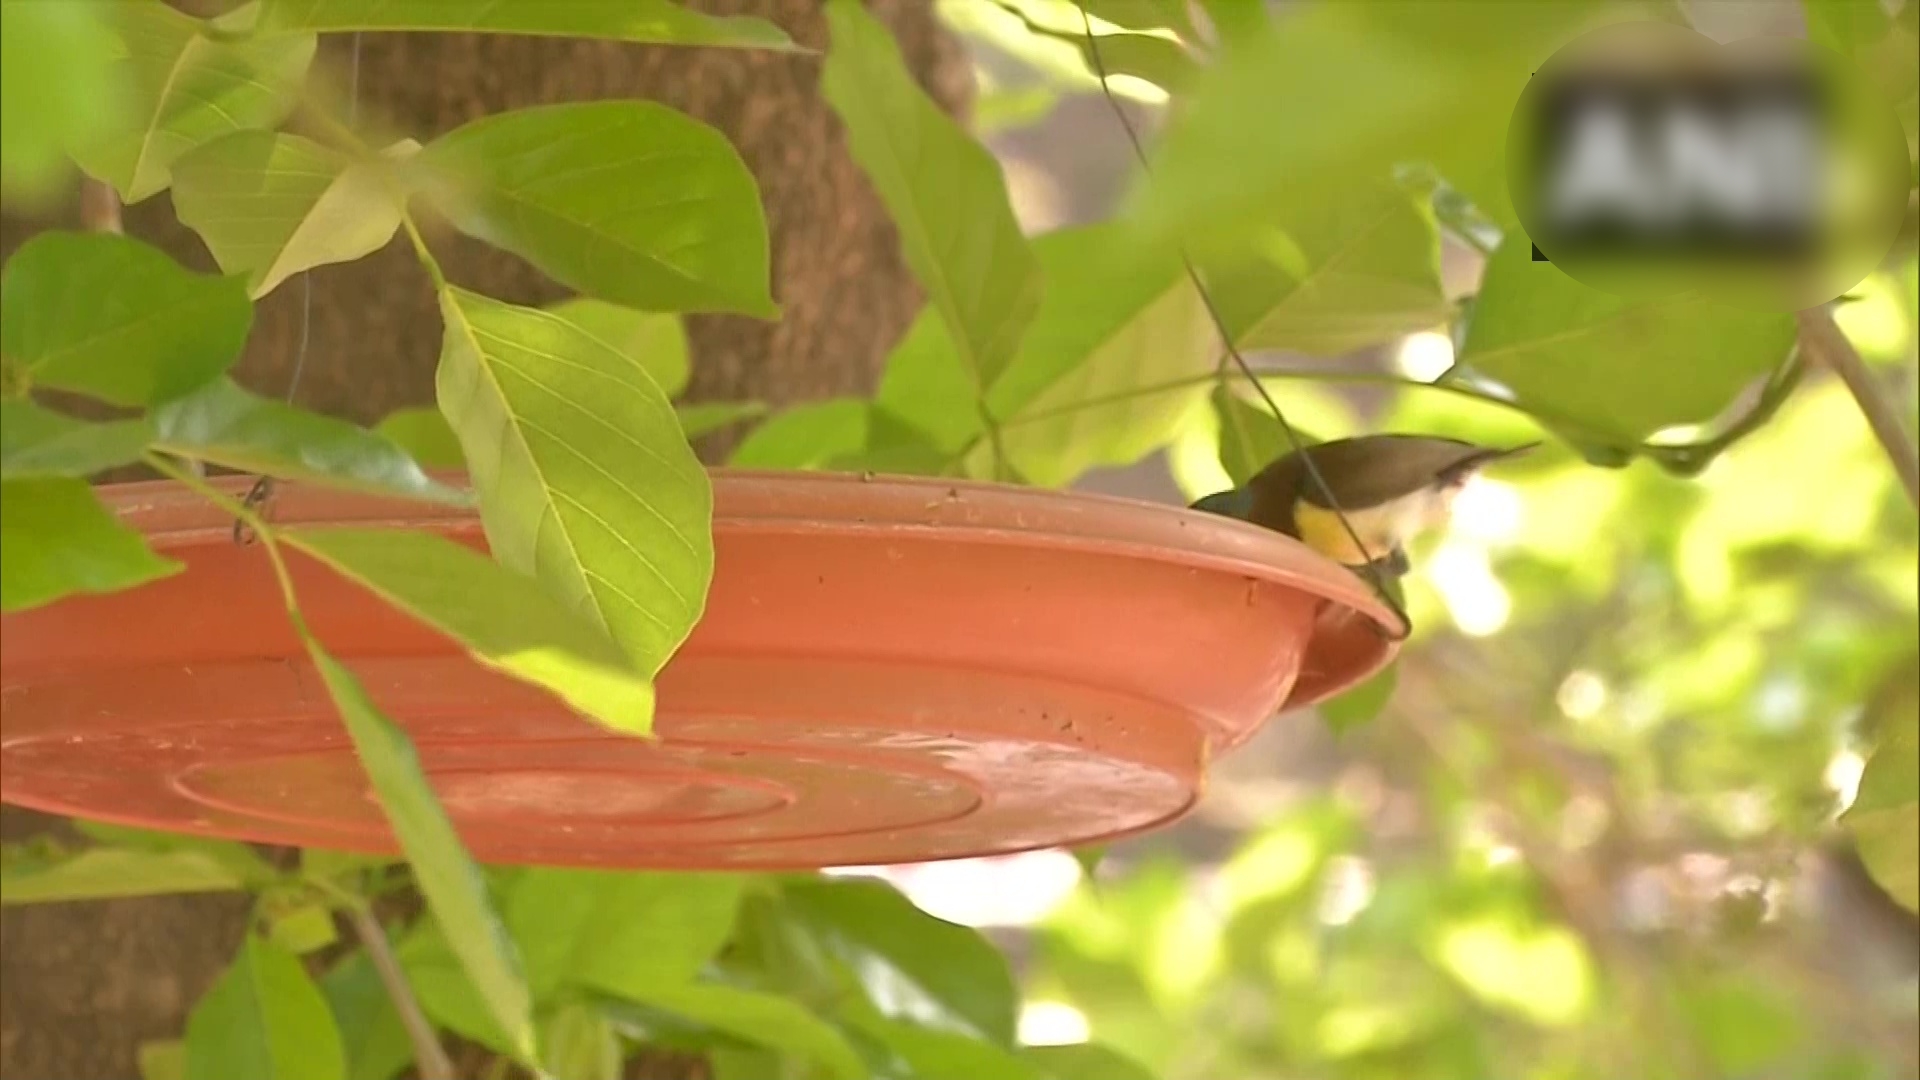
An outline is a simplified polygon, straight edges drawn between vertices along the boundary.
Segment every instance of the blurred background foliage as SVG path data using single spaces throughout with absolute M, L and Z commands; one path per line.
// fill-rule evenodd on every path
M 1475 304 L 1511 224 L 1491 143 L 1507 118 L 1474 105 L 1509 94 L 1529 48 L 1597 11 L 1692 21 L 1719 36 L 1808 31 L 1857 59 L 1913 136 L 1915 7 L 1834 0 L 1691 4 L 1282 4 L 1269 31 L 1251 0 L 938 0 L 980 65 L 976 123 L 1006 171 L 1008 196 L 1049 283 L 1025 342 L 983 394 L 1001 430 L 988 433 L 931 311 L 898 347 L 876 400 L 819 402 L 756 419 L 735 464 L 963 473 L 1181 502 L 1229 486 L 1285 445 L 1247 386 L 1220 379 L 1205 314 L 1166 255 L 1171 236 L 1193 245 L 1237 338 L 1294 424 L 1320 438 L 1395 429 L 1498 442 L 1550 434 L 1549 449 L 1473 484 L 1447 533 L 1415 553 L 1407 600 L 1417 632 L 1393 670 L 1314 715 L 1288 715 L 1218 766 L 1208 798 L 1185 824 L 1108 850 L 802 876 L 700 876 L 496 869 L 493 885 L 527 961 L 553 1073 L 573 1078 L 633 1074 L 633 1048 L 715 1080 L 826 1076 L 1220 1080 L 1901 1080 L 1920 1075 L 1919 652 L 1915 510 L 1844 385 L 1792 356 L 1790 326 L 1699 313 L 1556 346 L 1524 323 L 1559 302 L 1549 289 Z M 9 850 L 8 903 L 159 888 L 253 888 L 266 932 L 244 959 L 258 978 L 286 953 L 308 955 L 340 1033 L 343 1075 L 381 1080 L 406 1072 L 412 1053 L 367 955 L 336 943 L 329 911 L 375 911 L 399 931 L 398 954 L 436 1027 L 457 1034 L 460 1066 L 507 1076 L 500 1038 L 397 865 L 312 852 L 296 867 L 265 864 L 243 848 L 96 829 L 93 852 Z M 1891 260 L 1834 314 L 1912 430 L 1920 422 L 1915 259 L 1911 222 Z M 29 20 L 85 57 L 90 25 L 54 4 L 6 2 L 6 165 L 19 193 L 54 183 L 31 129 L 67 114 L 15 110 L 58 52 L 18 49 Z M 1145 183 L 1093 74 L 1080 9 L 1094 18 L 1117 102 L 1153 147 L 1155 178 Z M 208 1029 L 263 1008 L 217 986 L 200 1006 Z M 179 1044 L 155 1043 L 149 1079 L 180 1074 Z M 83 68 L 85 118 L 118 91 Z

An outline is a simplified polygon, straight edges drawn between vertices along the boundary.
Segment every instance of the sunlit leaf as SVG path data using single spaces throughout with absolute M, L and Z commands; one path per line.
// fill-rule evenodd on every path
M 241 40 L 210 37 L 202 23 L 162 3 L 116 2 L 106 7 L 126 52 L 122 65 L 133 88 L 127 111 L 110 114 L 111 124 L 71 143 L 72 156 L 87 173 L 112 184 L 126 202 L 138 202 L 169 186 L 171 166 L 188 151 L 235 131 L 272 128 L 293 109 L 317 45 L 312 34 Z
M 174 166 L 173 204 L 180 220 L 200 234 L 224 272 L 246 275 L 253 297 L 264 296 L 288 277 L 317 266 L 354 260 L 386 246 L 398 229 L 404 209 L 404 191 L 384 160 L 359 160 L 299 136 L 248 130 L 225 136 L 182 157 Z
M 529 979 L 537 995 L 546 995 L 562 985 L 588 986 L 631 998 L 643 986 L 691 981 L 723 947 L 731 935 L 744 881 L 739 875 L 573 870 L 535 868 L 518 876 L 505 901 L 508 928 L 522 944 Z
M 1520 5 L 1498 0 L 1459 0 L 1449 3 L 1337 3 L 1297 5 L 1256 26 L 1267 20 L 1238 0 L 1224 0 L 1207 8 L 1231 45 L 1202 76 L 1160 143 L 1151 180 L 1142 180 L 1137 200 L 1145 233 L 1158 237 L 1231 234 L 1279 206 L 1313 207 L 1354 185 L 1385 181 L 1397 162 L 1431 160 L 1497 219 L 1511 218 L 1501 173 L 1506 126 L 1513 104 L 1534 68 L 1592 5 L 1578 0 L 1542 0 Z
M 542 1028 L 541 1045 L 548 1074 L 573 1080 L 620 1080 L 622 1064 L 622 1046 L 606 1017 L 596 1006 L 583 1002 L 574 1001 L 562 1004 L 548 1017 Z
M 370 429 L 250 393 L 223 377 L 186 396 L 172 400 L 154 412 L 155 445 L 162 450 L 240 470 L 370 493 L 462 505 L 470 501 L 466 493 L 431 479 L 398 447 Z
M 769 239 L 756 183 L 731 144 L 721 132 L 655 102 L 609 100 L 518 109 L 477 119 L 431 142 L 415 159 L 427 178 L 427 194 L 461 231 L 523 257 L 566 286 L 592 296 L 647 311 L 734 312 L 769 319 L 780 313 L 770 296 Z
M 1013 1041 L 1018 998 L 1004 957 L 976 931 L 926 914 L 890 885 L 872 880 L 792 880 L 783 887 L 784 905 L 790 916 L 860 978 L 883 1015 L 920 1020 L 1002 1043 Z
M 531 999 L 515 947 L 496 912 L 481 870 L 471 859 L 426 778 L 410 738 L 377 708 L 353 673 L 328 654 L 303 624 L 297 627 L 339 713 L 394 832 L 413 869 L 415 880 L 438 924 L 448 929 L 447 944 L 514 1054 L 527 1062 L 535 1058 Z
M 647 312 L 588 298 L 575 298 L 547 306 L 546 310 L 568 320 L 587 333 L 631 358 L 645 369 L 668 397 L 676 397 L 686 389 L 690 369 L 689 348 L 683 321 L 679 315 L 666 312 Z
M 1899 665 L 1887 678 L 1862 725 L 1875 742 L 1862 774 L 1854 802 L 1841 819 L 1854 836 L 1862 859 L 1876 882 L 1908 909 L 1920 911 L 1920 657 Z
M 185 1038 L 186 1080 L 229 1080 L 242 1076 L 264 1080 L 346 1080 L 345 1061 L 340 1038 L 325 999 L 294 955 L 260 938 L 248 936 L 232 966 L 196 1004 L 188 1019 Z
M 507 566 L 533 576 L 608 632 L 648 676 L 659 670 L 701 614 L 712 573 L 711 487 L 660 388 L 639 363 L 554 314 L 508 305 L 452 287 L 440 296 L 446 334 L 437 379 L 439 400 L 463 445 L 492 553 Z
M 253 314 L 242 279 L 189 273 L 156 248 L 117 234 L 44 232 L 27 241 L 9 259 L 0 278 L 0 352 L 34 384 L 82 393 L 124 406 L 152 405 L 195 389 L 226 370 L 239 357 Z
M 988 388 L 1011 359 L 1041 300 L 1041 270 L 1015 219 L 999 167 L 990 153 L 941 110 L 913 79 L 887 29 L 853 0 L 831 0 L 827 13 L 832 39 L 821 88 L 845 125 L 851 151 L 872 182 L 899 229 L 904 256 L 944 322 L 977 389 Z
M 1186 0 L 1073 0 L 1076 4 L 1094 18 L 1133 30 L 1170 29 L 1184 39 L 1193 40 L 1196 36 Z
M 278 880 L 282 875 L 252 847 L 243 842 L 184 833 L 160 831 L 74 817 L 70 822 L 76 830 L 102 846 L 162 854 L 194 852 L 222 866 L 232 875 L 253 888 Z
M 648 731 L 653 711 L 653 689 L 616 644 L 585 616 L 549 596 L 534 579 L 509 569 L 473 549 L 440 536 L 419 531 L 323 528 L 284 531 L 284 541 L 376 593 L 384 600 L 461 643 L 479 663 L 550 690 L 576 710 L 619 732 Z
M 181 571 L 183 564 L 155 553 L 139 534 L 121 524 L 106 510 L 83 480 L 65 477 L 0 480 L 0 610 L 17 611 L 39 606 L 76 593 L 105 594 L 130 588 Z
M 1237 345 L 1246 349 L 1276 349 L 1323 357 L 1336 357 L 1413 332 L 1444 324 L 1452 314 L 1440 278 L 1440 240 L 1429 205 L 1404 188 L 1386 183 L 1358 186 L 1335 199 L 1289 204 L 1287 211 L 1262 215 L 1227 253 L 1207 265 L 1207 280 Z
M 1733 404 L 1740 391 L 1781 364 L 1793 346 L 1796 330 L 1790 314 L 1741 311 L 1685 296 L 1659 300 L 1636 300 L 1598 291 L 1575 281 L 1550 263 L 1530 261 L 1531 246 L 1525 237 L 1513 233 L 1488 264 L 1459 362 L 1511 389 L 1519 402 L 1549 426 L 1635 445 L 1665 427 L 1709 422 Z
M 775 1049 L 789 1056 L 816 1063 L 825 1075 L 840 1080 L 860 1080 L 871 1074 L 843 1036 L 835 1028 L 787 998 L 727 985 L 696 983 L 651 983 L 632 987 L 631 999 L 700 1023 L 750 1043 Z
M 511 0 L 481 5 L 453 0 L 267 0 L 256 24 L 263 35 L 297 31 L 337 32 L 366 30 L 459 31 L 600 38 L 645 43 L 786 50 L 795 48 L 788 36 L 766 20 L 744 17 L 715 17 L 692 11 L 668 0 Z
M 0 4 L 0 187 L 10 202 L 20 200 L 37 207 L 45 204 L 72 175 L 65 146 L 94 138 L 103 129 L 116 125 L 129 102 L 124 68 L 113 61 L 114 39 L 101 8 L 85 4 L 7 0 Z
M 32 476 L 82 477 L 137 460 L 145 450 L 153 429 L 144 419 L 92 423 L 76 420 L 23 399 L 0 400 L 0 477 L 11 479 Z
M 319 982 L 340 1032 L 347 1065 L 347 1080 L 391 1080 L 414 1059 L 413 1049 L 402 1020 L 367 953 L 356 950 L 329 969 Z
M 1165 444 L 1206 387 L 1203 375 L 1215 365 L 1217 334 L 1173 253 L 1144 254 L 1126 245 L 1116 226 L 1061 229 L 1034 242 L 1049 288 L 1016 355 L 990 389 L 986 401 L 1003 428 L 1002 443 L 1015 470 L 1038 485 L 1062 485 L 1092 466 L 1126 464 Z M 952 452 L 973 441 L 976 475 L 992 471 L 980 418 L 952 404 L 966 396 L 965 368 L 931 316 L 924 311 L 890 356 L 877 399 L 887 411 L 924 432 L 933 445 Z

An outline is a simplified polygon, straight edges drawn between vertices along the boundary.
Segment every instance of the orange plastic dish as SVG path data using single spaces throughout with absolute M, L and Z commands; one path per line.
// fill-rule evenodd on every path
M 483 861 L 608 867 L 791 868 L 933 860 L 1100 841 L 1166 824 L 1194 805 L 1210 757 L 1241 743 L 1278 710 L 1311 704 L 1362 680 L 1389 660 L 1395 619 L 1356 576 L 1283 536 L 1214 515 L 1110 498 L 928 479 L 716 470 L 716 572 L 704 619 L 658 679 L 657 742 L 614 735 L 572 714 L 549 694 L 479 667 L 454 644 L 315 563 L 289 552 L 303 606 L 315 630 L 417 742 L 423 765 L 468 845 Z M 41 810 L 188 833 L 385 854 L 397 849 L 326 693 L 287 622 L 264 550 L 232 543 L 230 518 L 171 482 L 102 487 L 108 505 L 187 570 L 130 592 L 62 601 L 0 621 L 0 788 L 7 802 Z M 280 525 L 345 524 L 431 530 L 483 548 L 482 528 L 473 513 L 282 484 L 271 512 Z

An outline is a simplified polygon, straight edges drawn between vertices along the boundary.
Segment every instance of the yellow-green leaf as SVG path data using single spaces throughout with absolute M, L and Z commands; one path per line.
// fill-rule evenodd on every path
M 614 730 L 643 733 L 651 727 L 653 689 L 616 644 L 593 623 L 548 595 L 534 579 L 509 569 L 478 552 L 437 535 L 415 531 L 329 528 L 283 531 L 283 540 L 368 588 L 393 605 L 460 642 L 480 663 L 550 690 L 575 709 Z
M 872 182 L 898 228 L 904 256 L 946 326 L 979 394 L 989 388 L 1012 358 L 1038 308 L 1042 290 L 1041 268 L 1013 213 L 999 164 L 987 150 L 941 110 L 913 79 L 887 29 L 854 0 L 831 0 L 827 12 L 832 41 L 822 78 L 822 90 L 846 126 L 851 151 Z
M 414 871 L 415 880 L 439 924 L 448 928 L 447 944 L 505 1036 L 509 1047 L 523 1062 L 535 1059 L 531 1000 L 513 941 L 505 932 L 479 867 L 471 858 L 429 784 L 412 743 L 404 731 L 377 708 L 353 673 L 328 654 L 307 628 L 295 620 L 308 651 L 339 712 L 391 826 Z
M 102 505 L 84 481 L 66 476 L 0 480 L 0 610 L 17 611 L 39 606 L 76 593 L 112 593 L 178 572 L 183 564 L 156 554 L 138 533 L 121 524 Z
M 383 159 L 359 161 L 303 137 L 247 130 L 225 136 L 182 157 L 174 166 L 173 204 L 180 220 L 200 234 L 224 272 L 246 275 L 252 297 L 264 296 L 288 277 L 317 266 L 354 260 L 386 246 L 398 229 L 404 210 L 404 190 Z
M 521 256 L 558 281 L 584 294 L 647 311 L 734 312 L 766 319 L 779 315 L 770 295 L 769 241 L 756 183 L 723 133 L 655 102 L 613 100 L 526 108 L 482 117 L 431 142 L 416 158 L 429 196 L 459 230 Z
M 317 44 L 313 34 L 238 40 L 210 37 L 205 24 L 162 3 L 121 0 L 106 6 L 125 52 L 122 66 L 133 88 L 131 108 L 109 125 L 72 143 L 73 158 L 87 173 L 112 184 L 126 202 L 136 203 L 168 187 L 172 165 L 188 151 L 235 131 L 272 128 L 293 109 Z
M 712 492 L 706 473 L 692 453 L 664 393 L 638 362 L 558 316 L 450 288 L 440 295 L 446 334 L 437 380 L 440 405 L 462 443 L 492 552 L 504 565 L 536 577 L 554 594 L 605 630 L 649 677 L 662 666 L 700 617 L 712 572 Z

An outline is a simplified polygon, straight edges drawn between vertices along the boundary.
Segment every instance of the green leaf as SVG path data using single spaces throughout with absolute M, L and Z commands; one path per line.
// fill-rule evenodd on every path
M 887 883 L 869 880 L 837 879 L 795 879 L 783 884 L 784 905 L 791 919 L 860 977 L 882 1012 L 889 1016 L 909 1017 L 1006 1044 L 1013 1043 L 1018 997 L 1004 955 L 976 931 L 929 915 Z
M 667 0 L 510 0 L 484 5 L 432 0 L 268 0 L 256 23 L 261 34 L 301 31 L 334 32 L 369 30 L 457 31 L 598 38 L 643 43 L 784 50 L 798 49 L 784 32 L 762 18 L 716 17 L 690 11 Z
M 1365 681 L 1319 706 L 1320 715 L 1333 731 L 1342 732 L 1374 720 L 1390 701 L 1397 684 L 1397 662 L 1393 662 Z
M 438 1025 L 504 1056 L 512 1057 L 516 1052 L 513 1038 L 507 1036 L 449 944 L 445 932 L 434 918 L 417 920 L 412 931 L 396 946 L 396 956 L 426 1015 Z
M 155 553 L 140 534 L 125 527 L 106 510 L 83 480 L 63 477 L 0 480 L 0 610 L 11 612 L 39 606 L 76 593 L 106 594 L 130 588 L 181 571 L 183 564 Z
M 437 535 L 415 531 L 330 528 L 283 531 L 282 540 L 381 596 L 383 600 L 459 642 L 481 664 L 552 691 L 574 709 L 615 731 L 643 733 L 650 729 L 654 700 L 652 685 L 633 666 L 621 649 L 594 624 L 548 595 L 533 578 L 514 572 L 471 548 Z
M 56 195 L 72 175 L 65 147 L 74 141 L 85 141 L 119 120 L 128 103 L 123 71 L 114 61 L 115 40 L 97 5 L 8 0 L 0 3 L 0 188 L 10 203 L 19 200 L 40 208 Z
M 352 261 L 386 246 L 398 229 L 404 210 L 405 192 L 383 159 L 358 160 L 303 137 L 246 130 L 220 138 L 182 157 L 174 166 L 173 204 L 181 222 L 198 232 L 224 272 L 247 276 L 251 296 L 262 297 L 289 277 L 317 266 Z
M 669 312 L 647 312 L 588 298 L 575 298 L 547 306 L 546 310 L 565 319 L 618 352 L 630 357 L 643 367 L 669 398 L 676 397 L 685 390 L 690 372 L 689 347 L 682 317 Z
M 732 874 L 659 873 L 531 868 L 518 877 L 505 900 L 507 925 L 521 944 L 534 995 L 544 998 L 563 985 L 590 986 L 620 996 L 632 996 L 645 986 L 691 981 L 720 950 L 731 936 L 745 878 Z
M 1087 56 L 1089 65 L 1096 73 L 1103 67 L 1109 76 L 1124 75 L 1136 77 L 1173 93 L 1185 93 L 1202 70 L 1201 66 L 1179 43 L 1163 37 L 1143 34 L 1098 34 L 1095 39 L 1098 50 L 1098 64 L 1094 62 L 1094 46 L 1087 44 L 1084 33 L 1075 42 Z
M 771 320 L 780 313 L 770 296 L 769 239 L 755 181 L 723 133 L 664 106 L 642 101 L 600 101 L 519 109 L 480 118 L 436 139 L 417 156 L 431 197 L 459 230 L 521 256 L 558 281 L 580 292 L 647 311 L 734 312 Z
M 244 890 L 251 882 L 214 856 L 192 849 L 164 852 L 98 847 L 81 850 L 46 861 L 35 859 L 9 859 L 0 873 L 0 902 L 8 906 L 39 903 L 108 899 L 139 896 Z
M 253 312 L 241 280 L 188 272 L 163 253 L 139 241 L 118 234 L 44 232 L 22 244 L 0 274 L 0 351 L 36 385 L 78 392 L 124 406 L 153 405 L 198 388 L 227 369 L 237 359 L 249 331 Z
M 1440 277 L 1440 238 L 1427 200 L 1399 186 L 1384 183 L 1358 187 L 1334 199 L 1292 205 L 1285 213 L 1269 213 L 1249 225 L 1228 254 L 1207 263 L 1207 279 L 1223 317 L 1240 348 L 1281 350 L 1331 358 L 1448 322 L 1452 312 Z
M 863 1080 L 871 1074 L 846 1040 L 836 1029 L 795 1002 L 781 997 L 727 985 L 654 983 L 634 987 L 631 999 L 700 1023 L 753 1044 L 777 1050 L 783 1054 L 817 1063 L 826 1075 L 837 1080 Z
M 1797 330 L 1790 314 L 1741 311 L 1687 296 L 1649 301 L 1616 296 L 1581 285 L 1550 263 L 1530 261 L 1531 246 L 1524 236 L 1511 234 L 1487 266 L 1459 362 L 1511 389 L 1518 403 L 1555 429 L 1633 446 L 1665 427 L 1709 422 L 1728 408 L 1755 379 L 1777 368 L 1792 350 Z
M 243 1076 L 253 1080 L 345 1080 L 346 1068 L 340 1037 L 324 998 L 294 955 L 264 940 L 249 935 L 234 962 L 192 1010 L 185 1029 L 186 1080 L 228 1080 Z
M 84 819 L 76 818 L 71 821 L 76 830 L 101 845 L 155 853 L 193 852 L 215 861 L 251 889 L 280 880 L 283 875 L 246 843 L 189 834 L 158 831 Z
M 1911 657 L 1892 671 L 1877 694 L 1862 725 L 1874 738 L 1875 746 L 1863 770 L 1854 801 L 1842 817 L 1842 822 L 1853 834 L 1861 857 L 1875 881 L 1909 910 L 1920 911 L 1920 657 Z
M 374 966 L 365 951 L 355 951 L 333 966 L 319 981 L 341 1035 L 347 1066 L 347 1080 L 390 1080 L 413 1061 L 414 1053 L 404 1024 Z
M 735 468 L 818 469 L 843 456 L 859 452 L 867 443 L 869 403 L 858 399 L 840 398 L 798 405 L 776 413 L 749 433 L 735 450 L 728 464 Z
M 558 1007 L 543 1024 L 541 1041 L 546 1069 L 551 1075 L 569 1080 L 620 1080 L 622 1065 L 622 1047 L 612 1027 L 603 1013 L 593 1005 L 583 1002 L 567 1002 Z
M 766 414 L 768 408 L 764 403 L 755 401 L 705 402 L 678 405 L 675 410 L 684 436 L 691 440 L 749 419 L 757 418 Z
M 1230 47 L 1204 73 L 1160 140 L 1151 178 L 1136 184 L 1136 208 L 1143 233 L 1161 239 L 1229 236 L 1280 206 L 1312 207 L 1335 200 L 1353 185 L 1386 181 L 1394 165 L 1411 160 L 1430 160 L 1498 219 L 1511 218 L 1502 172 L 1504 141 L 1512 107 L 1533 69 L 1593 5 L 1586 0 L 1541 0 L 1519 5 L 1500 0 L 1469 0 L 1440 4 L 1299 4 L 1269 19 L 1240 0 L 1221 0 L 1207 8 L 1225 32 Z
M 1027 1047 L 1022 1054 L 1041 1070 L 1049 1080 L 1155 1080 L 1153 1072 L 1117 1051 L 1097 1044 L 1083 1044 Z
M 1276 458 L 1291 450 L 1283 430 L 1269 411 L 1250 402 L 1230 384 L 1217 384 L 1209 397 L 1219 425 L 1219 457 L 1221 465 L 1237 488 L 1242 487 Z
M 1197 35 L 1188 13 L 1187 0 L 1077 0 L 1077 5 L 1094 18 L 1133 30 L 1171 29 L 1184 40 L 1196 40 Z
M 484 877 L 465 849 L 448 816 L 429 785 L 413 745 L 403 730 L 377 708 L 356 677 L 324 650 L 303 623 L 295 623 L 340 714 L 392 828 L 413 869 L 415 880 L 438 924 L 447 928 L 447 944 L 506 1038 L 509 1049 L 524 1062 L 535 1059 L 530 997 L 516 950 L 493 907 Z
M 1808 38 L 1845 56 L 1852 56 L 1858 48 L 1883 39 L 1892 27 L 1892 22 L 1878 0 L 1803 0 Z
M 188 151 L 236 131 L 272 128 L 293 109 L 317 46 L 311 34 L 247 40 L 213 40 L 201 22 L 158 2 L 117 2 L 107 6 L 125 49 L 124 69 L 133 88 L 130 108 L 101 130 L 70 143 L 74 159 L 88 174 L 110 183 L 127 203 L 136 203 L 168 187 L 171 166 Z
M 989 391 L 987 405 L 1003 427 L 1002 443 L 1015 469 L 1040 485 L 1063 485 L 1092 466 L 1129 463 L 1165 443 L 1204 390 L 1204 382 L 1183 380 L 1209 371 L 1215 365 L 1217 336 L 1176 255 L 1169 251 L 1144 252 L 1127 244 L 1119 226 L 1062 229 L 1039 238 L 1035 244 L 1049 288 L 1016 356 Z M 951 404 L 967 395 L 965 369 L 929 312 L 923 312 L 889 358 L 877 400 L 886 410 L 920 431 L 935 445 L 953 454 L 970 441 L 984 444 L 979 417 Z M 988 453 L 984 446 L 974 454 L 976 474 L 987 471 Z
M 144 452 L 153 430 L 145 418 L 97 423 L 81 421 L 46 409 L 26 399 L 0 400 L 0 478 L 11 479 L 35 476 L 83 477 L 138 460 Z
M 906 1068 L 906 1074 L 917 1080 L 974 1080 L 981 1077 L 992 1077 L 996 1080 L 1049 1080 L 1037 1064 L 1016 1055 L 1007 1048 L 953 1031 L 936 1029 L 900 1020 L 860 1017 L 853 1022 L 860 1031 L 881 1043 Z
M 1036 485 L 1064 487 L 1092 467 L 1131 464 L 1171 441 L 1184 417 L 1204 397 L 1205 383 L 1196 379 L 1215 367 L 1218 337 L 1198 295 L 1182 275 L 1137 306 L 1125 283 L 1113 282 L 1113 290 L 1078 307 L 1072 304 L 1080 286 L 1101 275 L 1081 271 L 1071 287 L 1066 277 L 1055 278 L 1058 307 L 1051 296 L 1019 357 L 988 398 L 992 410 L 1005 417 L 1002 444 L 1015 470 Z M 1078 360 L 1019 407 L 1010 405 L 1027 388 L 1016 385 L 1034 357 L 1044 358 L 1056 347 L 1055 357 Z
M 186 1080 L 186 1055 L 185 1044 L 179 1040 L 146 1041 L 139 1044 L 136 1053 L 141 1080 Z
M 432 480 L 397 446 L 376 433 L 346 421 L 322 415 L 250 393 L 224 377 L 187 396 L 172 401 L 153 412 L 157 448 L 239 470 L 382 495 L 400 496 L 456 505 L 469 504 L 467 493 Z
M 449 287 L 440 298 L 447 331 L 437 378 L 439 400 L 465 450 L 491 551 L 506 566 L 536 576 L 549 590 L 607 631 L 649 677 L 659 670 L 700 616 L 712 574 L 711 483 L 684 438 L 665 395 L 640 364 L 560 317 Z
M 827 13 L 832 41 L 822 78 L 823 92 L 845 125 L 851 151 L 872 182 L 899 229 L 904 256 L 944 322 L 978 391 L 990 387 L 1011 359 L 1040 304 L 1042 273 L 1013 213 L 999 165 L 990 153 L 937 107 L 909 73 L 889 32 L 854 0 L 831 0 Z
M 437 406 L 395 410 L 375 425 L 374 431 L 399 447 L 425 469 L 465 471 L 465 459 L 457 437 Z
M 332 913 L 325 905 L 315 903 L 297 907 L 269 916 L 268 938 L 275 945 L 291 953 L 303 956 L 333 944 L 339 939 Z

